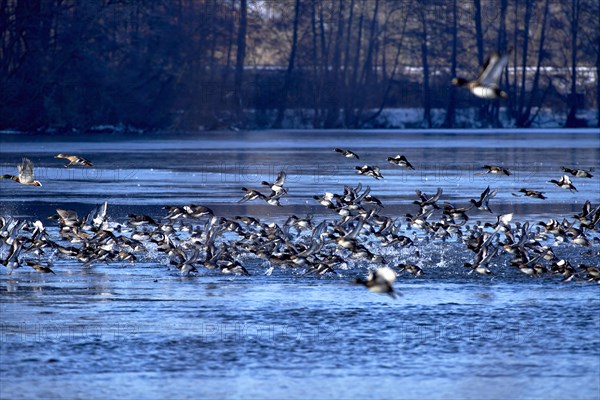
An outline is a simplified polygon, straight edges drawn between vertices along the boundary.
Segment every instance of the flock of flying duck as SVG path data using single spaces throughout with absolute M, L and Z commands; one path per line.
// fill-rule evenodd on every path
M 345 186 L 341 194 L 327 192 L 312 198 L 338 216 L 336 220 L 324 220 L 317 224 L 311 217 L 302 218 L 292 215 L 282 224 L 264 222 L 250 216 L 218 217 L 210 208 L 201 205 L 167 206 L 165 216 L 159 220 L 147 215 L 130 214 L 126 223 L 116 223 L 109 220 L 107 203 L 98 206 L 82 218 L 73 210 L 59 209 L 50 218 L 58 221 L 58 237 L 53 237 L 40 220 L 33 222 L 0 216 L 0 263 L 12 271 L 25 265 L 44 273 L 55 273 L 48 259 L 54 257 L 75 259 L 86 267 L 96 263 L 150 261 L 163 254 L 166 262 L 186 275 L 197 272 L 199 268 L 242 275 L 250 274 L 240 260 L 249 255 L 265 262 L 269 273 L 278 266 L 298 269 L 303 274 L 327 275 L 356 262 L 379 267 L 370 270 L 366 279 L 358 278 L 354 281 L 375 292 L 386 293 L 395 298 L 393 283 L 399 273 L 405 272 L 417 276 L 424 274 L 423 263 L 402 262 L 394 265 L 376 250 L 381 248 L 406 249 L 407 259 L 420 259 L 419 244 L 435 240 L 448 241 L 453 239 L 465 246 L 472 255 L 472 260 L 463 264 L 472 273 L 491 275 L 492 260 L 496 266 L 507 262 L 499 260 L 503 254 L 510 254 L 509 264 L 528 276 L 561 275 L 564 280 L 583 279 L 600 283 L 600 267 L 582 263 L 577 266 L 555 254 L 553 248 L 561 243 L 581 247 L 581 256 L 588 256 L 595 261 L 599 258 L 600 205 L 593 206 L 589 200 L 584 203 L 581 213 L 563 221 L 553 219 L 533 225 L 528 222 L 511 224 L 513 214 L 497 215 L 495 223 L 468 223 L 472 209 L 493 213 L 490 203 L 498 191 L 489 187 L 462 208 L 442 200 L 443 188 L 431 195 L 416 190 L 416 213 L 396 219 L 381 214 L 383 203 L 371 193 L 371 189 L 360 184 L 355 187 Z M 238 202 L 263 201 L 271 205 L 282 207 L 280 201 L 288 192 L 285 171 L 281 171 L 273 182 L 259 182 L 270 193 L 266 194 L 257 189 L 242 188 L 244 195 Z M 11 179 L 23 185 L 42 186 L 34 177 L 34 165 L 25 157 L 17 167 L 18 175 L 2 175 L 3 179 Z M 92 163 L 82 157 L 60 154 L 55 157 L 70 161 L 65 166 L 92 167 Z M 383 180 L 379 167 L 365 165 L 356 168 L 356 173 Z M 389 163 L 412 170 L 416 169 L 403 154 L 386 158 Z M 593 178 L 592 170 L 561 167 L 562 171 L 578 178 Z M 484 165 L 481 174 L 512 175 L 511 171 L 502 166 Z M 522 188 L 513 196 L 525 196 L 542 200 L 547 199 L 543 192 Z M 577 191 L 567 174 L 560 179 L 550 181 L 562 189 Z M 334 152 L 359 160 L 359 155 L 349 150 L 336 148 Z
M 219 217 L 209 208 L 201 205 L 166 206 L 167 214 L 158 220 L 146 215 L 128 214 L 129 221 L 121 224 L 109 221 L 106 201 L 82 218 L 73 210 L 60 209 L 50 218 L 58 220 L 59 236 L 53 238 L 40 220 L 33 222 L 0 216 L 0 263 L 12 271 L 25 265 L 43 273 L 54 273 L 48 261 L 41 261 L 44 255 L 75 259 L 86 266 L 102 262 L 135 262 L 139 260 L 155 260 L 160 253 L 183 274 L 197 273 L 199 268 L 243 275 L 250 275 L 239 259 L 249 254 L 267 263 L 269 273 L 277 266 L 301 269 L 303 274 L 330 275 L 352 262 L 365 262 L 378 268 L 370 268 L 366 279 L 358 278 L 353 282 L 366 286 L 371 291 L 396 296 L 392 285 L 399 273 L 406 272 L 418 276 L 424 274 L 422 266 L 407 262 L 392 264 L 375 250 L 381 248 L 409 249 L 411 259 L 420 259 L 419 242 L 454 239 L 464 245 L 473 259 L 463 265 L 472 272 L 491 276 L 490 264 L 508 253 L 510 266 L 529 276 L 560 275 L 564 280 L 583 279 L 600 283 L 600 267 L 581 263 L 577 267 L 555 254 L 553 248 L 562 244 L 582 247 L 581 257 L 599 258 L 600 205 L 593 206 L 589 200 L 584 203 L 581 213 L 561 221 L 554 219 L 536 224 L 512 222 L 513 213 L 497 215 L 495 223 L 468 224 L 469 214 L 474 209 L 493 213 L 489 203 L 498 192 L 488 187 L 465 207 L 457 207 L 448 202 L 441 202 L 442 188 L 430 195 L 417 190 L 415 204 L 419 208 L 415 214 L 406 214 L 405 222 L 381 214 L 383 203 L 371 193 L 371 188 L 345 186 L 341 194 L 328 193 L 313 196 L 316 201 L 337 215 L 337 220 L 324 220 L 317 224 L 311 217 L 302 218 L 292 215 L 283 224 L 265 223 L 251 216 Z M 487 99 L 506 98 L 507 94 L 497 86 L 509 54 L 502 55 L 494 52 L 488 57 L 478 78 L 472 81 L 456 77 L 451 83 L 468 88 L 476 96 Z M 270 191 L 267 195 L 258 189 L 241 188 L 244 193 L 239 202 L 259 200 L 281 208 L 280 200 L 287 194 L 285 171 L 281 171 L 273 182 L 259 182 Z M 18 174 L 0 176 L 28 186 L 43 186 L 34 177 L 34 165 L 28 158 L 17 165 Z M 562 168 L 564 176 L 548 181 L 563 189 L 577 191 L 569 176 L 591 179 L 593 170 Z M 80 156 L 59 154 L 54 157 L 69 160 L 65 167 L 92 167 L 93 163 Z M 379 180 L 384 178 L 379 167 L 365 164 L 355 167 L 356 173 Z M 511 171 L 501 165 L 483 165 L 481 174 L 511 175 Z M 545 200 L 545 193 L 521 187 L 513 196 Z M 389 163 L 411 170 L 416 169 L 403 154 L 386 158 Z M 359 155 L 348 149 L 335 148 L 336 152 L 348 158 L 360 159 Z

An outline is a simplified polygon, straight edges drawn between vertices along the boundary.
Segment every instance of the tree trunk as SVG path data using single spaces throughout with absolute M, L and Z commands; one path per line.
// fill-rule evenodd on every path
M 16 104 L 16 107 L 23 110 L 23 114 L 19 116 L 25 124 L 28 129 L 36 128 L 45 123 L 45 114 L 43 100 L 43 95 L 44 86 L 42 70 L 43 55 L 42 50 L 42 29 L 41 0 L 17 1 L 16 12 L 16 21 L 17 33 L 22 40 L 24 46 L 20 51 L 22 55 L 23 62 L 17 76 L 21 84 L 19 98 L 26 99 L 26 104 Z
M 421 53 L 423 72 L 423 98 L 424 118 L 427 128 L 432 128 L 431 109 L 431 92 L 429 78 L 428 49 L 428 43 L 427 45 L 428 37 L 426 15 L 425 11 L 423 9 L 424 5 L 420 5 L 419 9 L 420 13 L 422 29 Z
M 546 24 L 549 8 L 549 0 L 546 0 L 542 17 L 540 39 L 536 68 L 528 103 L 521 118 L 522 123 L 519 125 L 525 127 L 530 127 L 533 122 L 531 118 L 531 112 L 534 100 L 538 91 L 540 75 L 541 66 L 544 56 L 544 46 L 546 31 Z M 540 103 L 537 107 L 541 107 Z
M 234 84 L 235 104 L 234 108 L 236 111 L 238 121 L 244 124 L 243 105 L 243 95 L 244 65 L 246 50 L 247 13 L 247 0 L 240 0 L 240 15 L 237 42 L 236 69 L 235 70 L 235 80 Z
M 481 66 L 483 65 L 485 56 L 484 49 L 484 38 L 482 24 L 481 4 L 481 0 L 473 0 L 475 11 L 474 20 L 475 18 L 475 29 L 476 39 L 477 55 L 478 65 Z M 479 112 L 479 117 L 481 121 L 485 121 L 489 125 L 491 117 L 490 110 L 491 105 L 490 102 L 480 103 Z
M 354 126 L 357 126 L 366 105 L 367 98 L 366 91 L 375 89 L 376 83 L 372 82 L 373 70 L 373 61 L 375 48 L 377 45 L 377 18 L 379 11 L 379 0 L 375 0 L 374 8 L 369 30 L 369 38 L 367 50 L 359 83 L 357 86 L 358 93 L 355 94 L 358 101 L 357 111 L 355 111 L 354 122 Z
M 337 29 L 333 53 L 332 77 L 328 102 L 327 113 L 325 123 L 325 128 L 333 128 L 339 123 L 340 105 L 340 77 L 341 55 L 341 50 L 343 38 L 344 26 L 344 0 L 340 0 L 339 3 L 337 23 Z
M 571 17 L 570 21 L 571 33 L 571 87 L 569 101 L 570 110 L 566 122 L 565 126 L 570 127 L 574 127 L 578 126 L 578 121 L 576 116 L 578 105 L 577 87 L 576 83 L 577 67 L 577 43 L 578 23 L 580 7 L 580 0 L 571 0 Z
M 500 51 L 507 51 L 508 48 L 506 34 L 507 1 L 508 0 L 500 0 L 500 14 L 498 35 L 497 44 L 497 49 Z M 506 107 L 510 109 L 511 105 L 512 97 L 510 93 L 509 87 L 508 74 L 508 65 L 505 69 L 506 73 L 504 74 L 505 78 L 505 83 L 501 77 L 500 82 L 500 87 L 505 86 L 509 93 L 509 97 L 507 100 L 508 104 Z M 500 111 L 500 102 L 497 101 L 492 104 L 492 115 L 493 119 L 499 123 L 500 119 L 499 117 Z
M 450 76 L 455 78 L 457 67 L 457 46 L 458 42 L 457 25 L 457 0 L 452 0 L 452 46 L 451 65 Z M 454 85 L 450 85 L 449 92 L 449 99 L 447 111 L 443 125 L 444 128 L 451 128 L 455 125 L 456 103 L 456 88 Z
M 484 42 L 482 25 L 481 4 L 481 0 L 474 0 L 475 14 L 476 43 L 477 51 L 477 59 L 480 66 L 483 65 L 484 59 L 484 49 L 483 42 Z
M 526 91 L 527 60 L 529 43 L 529 31 L 531 16 L 531 0 L 526 0 L 525 5 L 526 6 L 525 11 L 523 35 L 523 40 L 521 66 L 521 76 L 520 91 L 518 99 L 517 107 L 519 115 L 517 122 L 517 126 L 522 126 L 522 116 L 524 107 Z
M 344 57 L 343 68 L 341 72 L 342 77 L 341 81 L 342 89 L 341 87 L 342 96 L 341 96 L 344 106 L 344 122 L 345 126 L 349 126 L 351 123 L 352 108 L 353 108 L 352 100 L 355 89 L 352 85 L 349 71 L 350 67 L 350 52 L 352 40 L 352 31 L 353 25 L 355 0 L 350 0 L 349 13 L 346 31 L 346 44 L 344 52 Z
M 321 76 L 319 68 L 318 54 L 316 18 L 316 0 L 311 0 L 311 21 L 312 43 L 312 48 L 311 48 L 313 71 L 312 77 L 313 91 L 313 128 L 317 128 L 320 120 L 319 114 L 320 106 L 320 95 L 321 91 L 320 78 Z
M 597 38 L 597 42 L 598 48 L 597 47 L 596 69 L 597 73 L 596 74 L 597 77 L 596 82 L 596 89 L 597 113 L 598 121 L 597 126 L 600 127 L 600 33 Z M 600 32 L 600 28 L 599 30 L 596 32 Z M 600 5 L 600 1 L 598 4 Z
M 300 0 L 295 1 L 292 41 L 289 59 L 287 69 L 285 74 L 284 83 L 281 93 L 277 116 L 272 128 L 281 128 L 285 112 L 287 106 L 289 90 L 292 82 L 294 66 L 297 50 L 297 44 L 298 30 L 300 11 Z
M 387 80 L 386 88 L 384 92 L 378 109 L 371 115 L 363 119 L 359 122 L 358 127 L 361 128 L 368 123 L 376 119 L 382 112 L 387 102 L 391 89 L 392 85 L 396 83 L 395 77 L 398 69 L 402 47 L 402 45 L 405 35 L 408 19 L 410 13 L 405 13 L 404 21 L 403 21 L 401 33 L 398 45 L 397 44 L 396 53 L 394 58 L 394 62 L 391 73 Z
M 356 94 L 359 86 L 358 80 L 359 66 L 361 53 L 364 19 L 364 2 L 362 7 L 358 23 L 358 29 L 355 54 L 353 61 L 351 77 L 350 78 L 350 87 L 352 88 L 353 94 L 352 96 L 348 96 L 349 107 L 347 108 L 347 112 L 352 112 L 349 110 L 354 110 L 356 107 L 357 98 Z M 351 123 L 357 123 L 355 121 Z

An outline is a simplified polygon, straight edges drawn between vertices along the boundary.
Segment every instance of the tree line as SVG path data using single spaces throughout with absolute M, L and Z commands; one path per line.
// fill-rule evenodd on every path
M 308 125 L 317 128 L 359 128 L 371 126 L 384 109 L 407 107 L 422 109 L 424 127 L 457 127 L 457 109 L 477 107 L 479 120 L 490 126 L 501 126 L 501 112 L 518 127 L 529 127 L 543 108 L 564 116 L 564 126 L 584 126 L 589 123 L 577 115 L 582 108 L 600 110 L 600 3 L 596 0 L 477 0 L 459 1 L 373 0 L 117 0 L 0 0 L 0 129 L 85 129 L 104 124 L 121 124 L 146 129 L 203 129 L 281 127 L 291 109 Z M 507 101 L 483 101 L 449 84 L 454 75 L 475 77 L 489 52 L 513 49 L 501 83 L 510 95 Z M 444 122 L 433 121 L 432 110 L 443 109 Z

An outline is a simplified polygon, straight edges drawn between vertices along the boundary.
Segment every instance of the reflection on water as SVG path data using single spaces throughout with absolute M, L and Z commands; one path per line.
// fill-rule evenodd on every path
M 329 277 L 302 276 L 299 270 L 278 268 L 266 275 L 269 266 L 251 256 L 243 259 L 251 277 L 228 276 L 202 272 L 197 276 L 182 276 L 158 257 L 133 264 L 98 264 L 88 268 L 72 261 L 53 259 L 56 274 L 39 274 L 29 268 L 0 273 L 0 398 L 238 398 L 594 398 L 600 392 L 600 287 L 586 282 L 562 282 L 554 277 L 530 278 L 513 269 L 497 267 L 496 277 L 466 275 L 462 263 L 471 257 L 460 245 L 433 243 L 422 246 L 424 276 L 400 275 L 395 288 L 402 296 L 395 301 L 349 283 L 360 271 L 350 268 Z M 443 199 L 463 206 L 489 185 L 500 192 L 490 203 L 495 214 L 476 211 L 474 218 L 489 219 L 502 212 L 514 211 L 516 220 L 569 216 L 579 212 L 586 198 L 598 203 L 600 174 L 591 179 L 572 179 L 580 192 L 573 194 L 545 182 L 561 176 L 560 166 L 600 167 L 600 141 L 597 132 L 488 132 L 477 134 L 467 132 L 265 132 L 212 134 L 183 139 L 101 141 L 97 138 L 1 138 L 1 174 L 16 173 L 16 163 L 26 154 L 34 163 L 43 188 L 24 187 L 2 180 L 0 214 L 43 219 L 54 233 L 53 222 L 44 219 L 58 208 L 72 208 L 84 215 L 93 205 L 108 200 L 111 219 L 122 222 L 127 213 L 145 213 L 157 217 L 165 215 L 164 205 L 205 204 L 221 216 L 252 215 L 267 221 L 280 221 L 292 213 L 333 219 L 334 215 L 311 198 L 326 191 L 340 192 L 344 184 L 368 184 L 385 205 L 382 213 L 395 217 L 414 212 L 415 188 L 431 194 L 443 186 Z M 258 188 L 261 180 L 272 181 L 281 169 L 287 170 L 289 194 L 280 208 L 256 203 L 238 204 L 244 186 Z M 51 156 L 60 152 L 79 154 L 95 162 L 95 169 L 66 169 Z M 379 181 L 354 174 L 354 165 L 379 165 L 386 179 Z M 510 177 L 477 176 L 483 164 L 500 164 L 514 171 Z M 511 193 L 523 187 L 547 192 L 547 201 L 514 197 Z M 417 169 L 410 172 L 387 163 L 387 156 L 404 154 Z M 405 260 L 409 253 L 383 247 L 380 251 L 394 262 Z M 361 156 L 360 163 L 333 152 L 334 147 L 351 148 Z M 580 248 L 560 247 L 564 254 L 582 261 Z

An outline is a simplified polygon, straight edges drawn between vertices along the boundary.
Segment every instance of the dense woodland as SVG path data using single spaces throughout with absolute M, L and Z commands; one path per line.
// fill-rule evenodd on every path
M 98 125 L 117 124 L 145 129 L 204 129 L 281 127 L 285 116 L 295 109 L 316 128 L 358 128 L 372 126 L 382 109 L 407 107 L 423 109 L 422 127 L 456 127 L 455 115 L 461 108 L 478 107 L 478 119 L 490 126 L 501 126 L 500 111 L 506 114 L 514 126 L 530 127 L 543 107 L 564 116 L 564 126 L 586 126 L 590 123 L 577 115 L 582 109 L 600 109 L 600 0 L 469 0 L 463 1 L 367 0 L 0 0 L 0 129 L 25 129 L 88 130 Z M 485 101 L 449 84 L 452 76 L 476 77 L 487 53 L 493 50 L 514 49 L 501 83 L 511 97 L 505 101 Z M 443 124 L 432 121 L 432 110 L 444 110 Z

